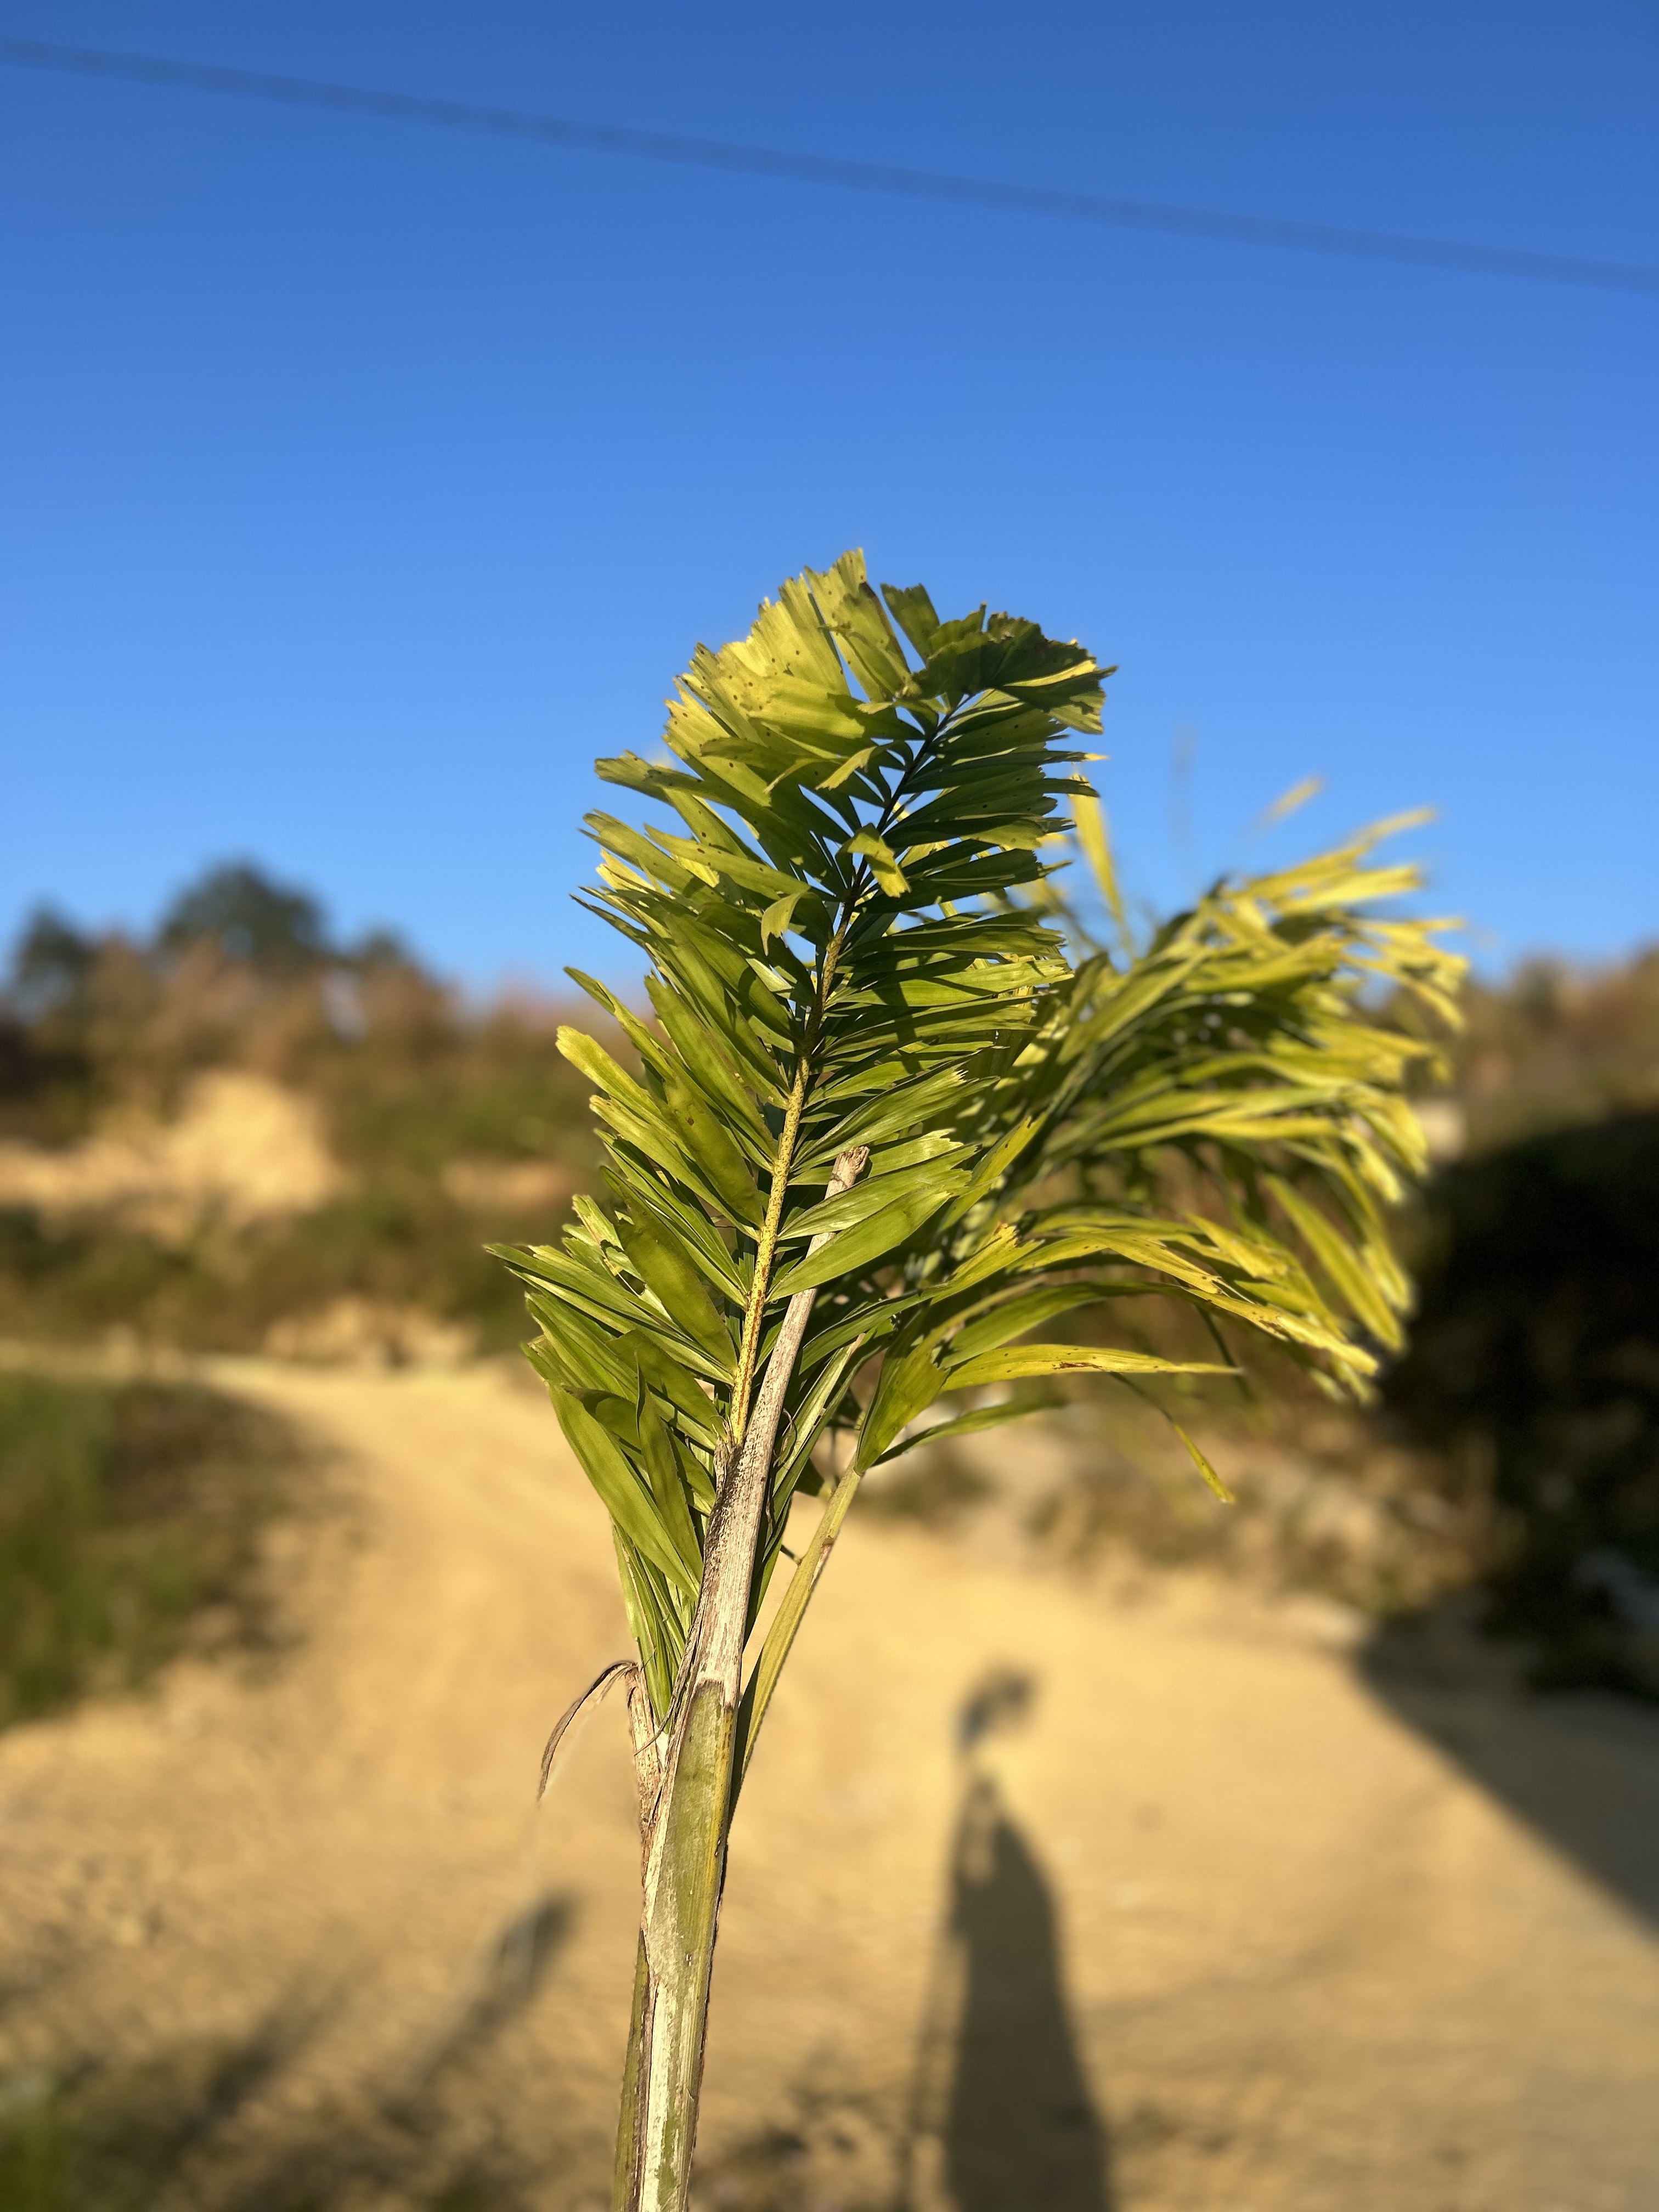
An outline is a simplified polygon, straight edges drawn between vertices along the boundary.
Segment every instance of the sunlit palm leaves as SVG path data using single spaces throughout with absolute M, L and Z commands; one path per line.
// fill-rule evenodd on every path
M 1361 1389 L 1407 1298 L 1381 1212 L 1423 1163 L 1401 1079 L 1425 1048 L 1364 1011 L 1366 988 L 1402 988 L 1444 1013 L 1455 967 L 1420 923 L 1362 919 L 1360 909 L 1414 880 L 1370 864 L 1370 838 L 1285 874 L 1217 890 L 1138 952 L 1073 954 L 1046 882 L 1079 801 L 1087 844 L 1115 902 L 1102 829 L 1073 738 L 1098 730 L 1103 672 L 1085 649 L 985 610 L 943 623 L 921 589 L 873 591 L 852 554 L 787 584 L 744 641 L 696 656 L 668 715 L 669 764 L 623 755 L 600 775 L 671 811 L 673 827 L 589 817 L 602 855 L 592 904 L 646 956 L 650 1018 L 580 977 L 629 1037 L 635 1073 L 574 1031 L 562 1048 L 592 1081 L 608 1149 L 602 1197 L 581 1200 L 560 1245 L 506 1249 L 543 1333 L 531 1348 L 572 1446 L 608 1508 L 652 1706 L 665 1717 L 698 1595 L 708 1516 L 793 1293 L 818 1291 L 787 1392 L 754 1579 L 755 1605 L 778 1558 L 791 1500 L 827 1430 L 851 1433 L 849 1465 L 769 1640 L 750 1692 L 749 1741 L 858 1474 L 896 1449 L 939 1399 L 1066 1371 L 1139 1377 L 1227 1368 L 1234 1328 L 1273 1340 L 1334 1388 Z M 1154 1295 L 1183 1303 L 1208 1325 L 1207 1357 L 1188 1360 L 1053 1334 L 1081 1308 Z M 836 1159 L 868 1146 L 868 1172 L 825 1199 Z M 1023 1406 L 957 1403 L 955 1425 L 982 1425 Z

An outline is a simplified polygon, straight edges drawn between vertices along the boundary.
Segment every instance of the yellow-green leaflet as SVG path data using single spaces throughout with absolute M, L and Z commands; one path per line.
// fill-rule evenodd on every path
M 621 1532 L 648 1559 L 684 1588 L 695 1593 L 698 1575 L 672 1540 L 653 1502 L 641 1488 L 613 1436 L 586 1409 L 573 1394 L 556 1389 L 550 1393 L 564 1435 Z
M 665 1087 L 665 1103 L 678 1137 L 737 1219 L 746 1223 L 758 1220 L 763 1210 L 752 1169 L 711 1107 L 685 1082 L 670 1078 Z
M 1062 1399 L 1046 1397 L 1003 1401 L 935 1424 L 884 1450 L 872 1465 L 884 1465 L 920 1445 L 927 1444 L 988 1430 L 1036 1412 L 1057 1408 L 1064 1403 Z
M 1118 1349 L 1055 1344 L 1034 1344 L 1008 1347 L 979 1355 L 951 1368 L 949 1377 L 951 1388 L 966 1388 L 1065 1372 L 1137 1375 L 1165 1374 L 1231 1374 L 1234 1369 L 1214 1363 L 1176 1361 Z
M 945 1384 L 946 1377 L 933 1358 L 931 1347 L 925 1343 L 905 1353 L 891 1355 L 884 1364 L 879 1382 L 860 1432 L 856 1465 L 866 1469 L 884 1454 L 895 1437 L 931 1404 Z
M 619 1228 L 623 1247 L 645 1282 L 675 1322 L 704 1350 L 724 1359 L 731 1355 L 731 1338 L 694 1264 L 670 1242 L 668 1236 L 629 1219 Z
M 1170 1424 L 1209 1487 L 1224 1504 L 1236 1504 L 1234 1495 L 1219 1476 L 1208 1459 L 1185 1429 L 1177 1422 Z
M 861 1271 L 911 1237 L 960 1185 L 958 1177 L 941 1176 L 936 1187 L 912 1191 L 862 1222 L 836 1235 L 820 1251 L 783 1270 L 775 1281 L 777 1295 L 784 1296 Z

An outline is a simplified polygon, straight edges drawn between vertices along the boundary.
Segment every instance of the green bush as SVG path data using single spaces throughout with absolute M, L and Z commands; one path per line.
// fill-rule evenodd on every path
M 139 1684 L 178 1650 L 212 1607 L 221 1635 L 246 1644 L 267 1640 L 271 1629 L 255 1572 L 259 1531 L 281 1504 L 295 1444 L 271 1417 L 198 1388 L 149 1383 L 109 1385 L 12 1372 L 0 1375 L 0 1726 L 53 1712 L 90 1691 Z
M 1445 1170 L 1425 1191 L 1413 1238 L 1421 1296 L 1410 1346 L 1384 1383 L 1389 1409 L 1415 1437 L 1441 1451 L 1448 1464 L 1484 1467 L 1500 1517 L 1491 1625 L 1534 1641 L 1540 1682 L 1601 1686 L 1659 1698 L 1659 1114 L 1647 1112 L 1537 1135 Z

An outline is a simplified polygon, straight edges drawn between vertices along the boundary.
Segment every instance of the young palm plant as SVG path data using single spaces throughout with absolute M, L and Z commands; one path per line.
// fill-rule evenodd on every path
M 1099 731 L 1103 671 L 1085 648 L 985 609 L 941 622 L 923 588 L 873 590 L 855 553 L 785 584 L 744 641 L 697 653 L 668 713 L 669 763 L 601 761 L 601 776 L 672 810 L 676 829 L 587 817 L 602 853 L 593 908 L 641 950 L 653 1020 L 577 975 L 631 1042 L 636 1073 L 584 1034 L 562 1032 L 562 1051 L 590 1079 L 608 1150 L 602 1199 L 580 1198 L 560 1245 L 501 1249 L 541 1331 L 527 1354 L 546 1381 L 564 1434 L 609 1512 L 636 1658 L 606 1670 L 556 1730 L 617 1682 L 626 1686 L 639 1793 L 643 1901 L 614 2182 L 617 2212 L 679 2212 L 690 2183 L 714 1946 L 731 1820 L 780 1673 L 864 1473 L 903 1449 L 938 1400 L 957 1401 L 926 1434 L 963 1433 L 1030 1410 L 1026 1378 L 1095 1373 L 1126 1382 L 1235 1371 L 1237 1333 L 1271 1341 L 1330 1389 L 1361 1394 L 1407 1299 L 1382 1214 L 1424 1162 L 1401 1082 L 1426 1046 L 1366 1013 L 1367 994 L 1392 988 L 1446 1015 L 1456 966 L 1421 922 L 1364 918 L 1366 904 L 1411 887 L 1412 871 L 1370 865 L 1376 832 L 1296 872 L 1218 889 L 1135 951 L 1115 898 L 1100 813 L 1072 738 Z M 1032 1338 L 1067 1314 L 1152 1296 L 1181 1302 L 1205 1325 L 1196 1361 L 1117 1344 Z M 1115 951 L 1070 932 L 1053 884 L 1069 803 L 1120 924 Z M 823 1504 L 762 1635 L 757 1632 L 799 1492 Z M 1200 1473 L 1226 1493 L 1183 1430 Z

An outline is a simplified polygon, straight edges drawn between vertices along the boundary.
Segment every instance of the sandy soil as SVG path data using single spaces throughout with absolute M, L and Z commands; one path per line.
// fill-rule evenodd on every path
M 15 1141 L 0 1143 L 0 1203 L 37 1210 L 51 1223 L 91 1218 L 147 1232 L 164 1243 L 183 1243 L 209 1219 L 239 1229 L 311 1211 L 339 1193 L 346 1179 L 328 1150 L 316 1102 L 250 1072 L 216 1068 L 192 1079 L 175 1118 L 166 1122 L 129 1111 L 114 1115 L 102 1129 L 79 1144 L 58 1149 Z
M 787 1675 L 739 1815 L 717 1972 L 698 2195 L 702 2204 L 1048 2212 L 1650 2212 L 1659 2201 L 1659 1725 L 1592 1702 L 1543 1710 L 1426 1650 L 1413 1672 L 1368 1671 L 1316 1609 L 1272 1608 L 1199 1581 L 1085 1582 L 855 1516 Z M 603 2203 L 633 1939 L 634 1829 L 619 1713 L 593 1722 L 539 1818 L 528 1808 L 541 1740 L 568 1694 L 626 1646 L 605 1521 L 536 1398 L 492 1371 L 392 1377 L 221 1363 L 216 1376 L 301 1421 L 331 1447 L 329 1508 L 284 1533 L 300 1642 L 258 1670 L 183 1663 L 150 1696 L 0 1738 L 0 2055 L 11 2090 L 84 2059 L 182 2112 L 157 2204 L 205 2207 L 592 2206 Z

